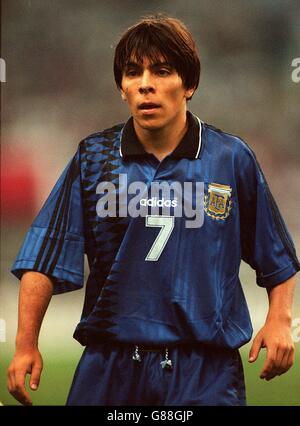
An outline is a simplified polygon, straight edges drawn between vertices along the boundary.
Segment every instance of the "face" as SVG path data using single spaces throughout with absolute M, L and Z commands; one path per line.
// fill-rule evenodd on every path
M 133 61 L 129 63 L 123 73 L 121 94 L 123 100 L 127 102 L 135 123 L 140 129 L 154 130 L 161 129 L 173 123 L 177 120 L 181 118 L 185 121 L 186 111 L 186 102 L 193 94 L 194 89 L 185 89 L 181 78 L 175 69 L 165 62 L 151 63 L 145 57 L 143 64 Z

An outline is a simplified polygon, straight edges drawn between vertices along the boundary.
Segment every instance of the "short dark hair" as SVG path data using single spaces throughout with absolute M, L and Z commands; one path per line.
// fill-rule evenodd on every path
M 143 18 L 136 24 L 128 29 L 123 35 L 117 45 L 115 50 L 114 63 L 114 74 L 117 87 L 121 90 L 122 77 L 127 65 L 133 58 L 137 61 L 142 63 L 144 58 L 148 58 L 152 63 L 159 62 L 162 58 L 168 62 L 177 72 L 183 80 L 183 84 L 186 89 L 197 88 L 199 83 L 200 73 L 200 61 L 195 42 L 191 34 L 186 27 L 180 20 L 162 15 L 156 15 Z

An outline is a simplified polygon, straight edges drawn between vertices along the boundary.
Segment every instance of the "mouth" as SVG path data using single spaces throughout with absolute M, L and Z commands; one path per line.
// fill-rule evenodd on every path
M 155 103 L 149 102 L 143 102 L 145 103 L 141 103 L 138 107 L 138 109 L 144 112 L 149 114 L 155 112 L 159 107 L 160 109 L 160 105 Z

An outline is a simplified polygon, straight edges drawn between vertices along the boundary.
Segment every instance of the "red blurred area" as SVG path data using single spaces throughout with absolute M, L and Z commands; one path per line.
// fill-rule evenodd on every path
M 23 225 L 22 224 L 32 218 L 35 210 L 36 190 L 36 177 L 34 172 L 32 156 L 18 145 L 14 149 L 10 146 L 6 147 L 2 147 L 1 152 L 1 219 L 6 223 Z

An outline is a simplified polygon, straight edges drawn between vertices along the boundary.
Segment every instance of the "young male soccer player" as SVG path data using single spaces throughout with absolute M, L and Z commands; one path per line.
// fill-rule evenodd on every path
M 128 102 L 131 118 L 125 123 L 92 135 L 81 142 L 75 155 L 58 181 L 28 233 L 12 270 L 21 281 L 19 319 L 15 354 L 8 372 L 8 389 L 22 404 L 32 404 L 24 385 L 25 374 L 31 374 L 30 387 L 37 389 L 43 361 L 38 349 L 38 336 L 42 319 L 52 295 L 80 288 L 83 284 L 83 256 L 87 254 L 90 270 L 82 316 L 74 334 L 75 339 L 86 346 L 75 375 L 68 399 L 68 405 L 245 405 L 243 371 L 238 348 L 250 340 L 252 332 L 249 314 L 238 276 L 241 258 L 256 270 L 258 286 L 266 287 L 269 297 L 269 309 L 265 324 L 254 339 L 248 361 L 255 361 L 261 348 L 267 348 L 266 360 L 260 377 L 268 380 L 287 371 L 293 363 L 294 350 L 290 332 L 292 296 L 299 265 L 291 239 L 253 152 L 241 139 L 210 126 L 187 110 L 187 103 L 199 84 L 200 62 L 192 36 L 180 21 L 165 17 L 144 18 L 124 34 L 116 48 L 114 64 L 115 79 L 124 101 Z

